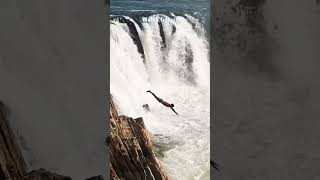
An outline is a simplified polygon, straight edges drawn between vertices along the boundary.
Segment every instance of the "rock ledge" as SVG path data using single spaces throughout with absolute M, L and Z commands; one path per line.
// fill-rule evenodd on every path
M 111 95 L 110 102 L 110 123 L 111 133 L 110 137 L 107 142 L 108 142 L 110 148 L 111 170 L 110 168 L 111 179 L 116 180 L 124 179 L 133 180 L 145 179 L 148 180 L 167 180 L 168 178 L 161 164 L 156 157 L 154 151 L 154 146 L 152 142 L 152 136 L 145 127 L 142 117 L 134 119 L 130 117 L 119 115 L 115 104 Z

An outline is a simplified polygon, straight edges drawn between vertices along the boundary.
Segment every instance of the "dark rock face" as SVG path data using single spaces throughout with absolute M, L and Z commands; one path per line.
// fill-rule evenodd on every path
M 7 109 L 1 101 L 0 102 L 0 166 L 0 179 L 9 179 L 16 180 L 23 179 L 24 175 L 26 171 L 26 165 L 22 154 L 15 140 L 14 134 L 10 127 L 9 123 L 7 119 L 8 112 Z
M 160 180 L 167 180 L 168 178 L 163 168 L 160 163 L 157 159 L 154 152 L 154 146 L 151 139 L 151 135 L 146 129 L 142 118 L 134 119 L 123 115 L 119 116 L 116 107 L 111 97 L 110 104 L 110 123 L 111 128 L 110 149 L 111 168 L 110 175 L 111 173 L 111 178 L 115 180 L 120 179 L 137 180 L 135 179 Z
M 96 176 L 92 177 L 85 180 L 103 180 L 105 179 L 101 176 Z
M 121 23 L 125 23 L 128 27 L 130 32 L 130 36 L 132 39 L 134 43 L 137 47 L 138 48 L 138 52 L 142 55 L 143 61 L 145 64 L 145 58 L 144 49 L 142 43 L 140 39 L 139 34 L 135 26 L 134 22 L 131 22 L 133 21 L 122 16 L 116 16 L 111 18 L 111 19 L 115 19 L 119 21 Z
M 27 174 L 24 178 L 24 180 L 71 180 L 71 178 L 69 177 L 63 176 L 53 173 L 50 172 L 44 169 L 40 169 L 38 170 L 34 170 Z
M 166 48 L 167 47 L 164 33 L 163 26 L 161 20 L 158 21 L 158 22 L 160 34 L 161 40 L 162 38 L 161 43 L 161 48 Z

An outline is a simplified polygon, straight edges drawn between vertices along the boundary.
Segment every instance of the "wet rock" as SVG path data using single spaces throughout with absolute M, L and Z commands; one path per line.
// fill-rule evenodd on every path
M 111 129 L 110 148 L 110 155 L 111 165 L 110 174 L 112 179 L 123 179 L 134 180 L 138 179 L 157 180 L 167 180 L 168 178 L 161 164 L 155 155 L 154 150 L 154 146 L 152 142 L 152 136 L 145 127 L 144 122 L 142 118 L 133 119 L 133 118 L 121 115 L 119 116 L 117 111 L 116 106 L 111 97 L 110 100 L 110 125 Z
M 150 111 L 149 105 L 148 104 L 144 104 L 143 106 L 144 110 L 149 111 Z

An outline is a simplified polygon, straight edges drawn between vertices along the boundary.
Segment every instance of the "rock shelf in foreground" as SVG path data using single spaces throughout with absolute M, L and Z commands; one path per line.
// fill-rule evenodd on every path
M 161 164 L 155 155 L 154 150 L 154 146 L 152 142 L 152 136 L 145 127 L 144 122 L 142 118 L 138 118 L 134 119 L 130 117 L 119 115 L 116 106 L 111 96 L 110 101 L 110 122 L 111 134 L 108 142 L 110 149 L 110 160 L 111 158 L 110 171 L 111 179 L 116 180 L 122 179 L 135 180 L 143 179 L 150 180 L 167 180 L 168 177 Z

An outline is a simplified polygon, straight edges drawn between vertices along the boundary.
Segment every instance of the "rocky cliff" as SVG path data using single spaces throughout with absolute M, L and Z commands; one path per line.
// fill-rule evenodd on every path
M 35 170 L 27 173 L 27 167 L 23 156 L 15 138 L 14 133 L 10 127 L 8 119 L 8 111 L 4 104 L 0 100 L 0 180 L 7 180 L 5 179 L 12 180 L 71 180 L 70 177 L 61 176 L 47 171 L 43 169 Z
M 110 122 L 111 134 L 107 141 L 109 145 L 110 149 L 110 160 L 111 158 L 110 171 L 111 179 L 116 180 L 120 179 L 137 180 L 141 179 L 154 180 L 167 180 L 168 178 L 162 166 L 155 156 L 154 150 L 154 146 L 152 142 L 152 136 L 145 127 L 144 122 L 142 118 L 138 118 L 134 119 L 130 117 L 119 115 L 116 106 L 111 97 L 110 100 Z

